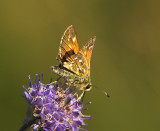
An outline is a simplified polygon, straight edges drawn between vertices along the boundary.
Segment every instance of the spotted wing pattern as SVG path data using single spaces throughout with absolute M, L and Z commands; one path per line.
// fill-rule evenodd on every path
M 76 74 L 80 76 L 84 76 L 88 73 L 87 68 L 88 70 L 87 65 L 86 59 L 79 51 L 77 54 L 73 55 L 72 56 L 67 58 L 67 62 L 65 62 L 63 63 L 63 67 L 67 68 L 68 69 Z
M 65 62 L 67 58 L 73 55 L 78 53 L 79 49 L 78 45 L 77 40 L 76 34 L 73 26 L 72 25 L 68 27 L 64 33 L 61 39 L 59 50 L 59 52 L 57 58 L 63 65 L 63 62 Z
M 88 75 L 90 71 L 90 61 L 92 53 L 93 48 L 96 40 L 96 37 L 91 38 L 90 40 L 78 53 L 71 56 L 66 59 L 66 62 L 63 63 L 63 66 L 73 72 L 80 76 L 83 76 L 84 77 Z

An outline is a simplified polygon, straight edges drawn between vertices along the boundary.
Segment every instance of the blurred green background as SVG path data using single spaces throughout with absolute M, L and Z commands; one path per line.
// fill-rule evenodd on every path
M 71 25 L 75 27 L 77 34 L 79 46 L 81 47 L 93 36 L 97 36 L 96 44 L 93 53 L 91 63 L 91 73 L 92 83 L 102 89 L 108 92 L 112 96 L 108 99 L 102 92 L 101 89 L 95 88 L 90 92 L 88 92 L 85 98 L 85 102 L 92 101 L 92 104 L 87 106 L 89 110 L 83 113 L 93 115 L 93 120 L 86 120 L 88 126 L 83 128 L 93 131 L 160 131 L 160 0 L 95 0 L 69 0 L 65 1 L 51 0 L 0 0 L 0 7 L 0 81 L 1 85 L 0 96 L 0 108 L 1 118 L 0 123 L 2 131 L 17 131 L 24 120 L 27 107 L 27 103 L 21 96 L 23 93 L 22 85 L 29 85 L 28 75 L 31 75 L 32 80 L 34 81 L 36 73 L 43 73 L 46 84 L 51 77 L 57 78 L 50 69 L 50 66 L 60 63 L 56 60 L 61 37 L 66 28 Z

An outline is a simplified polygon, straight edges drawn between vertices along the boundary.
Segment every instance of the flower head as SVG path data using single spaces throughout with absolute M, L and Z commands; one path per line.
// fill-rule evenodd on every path
M 77 93 L 73 94 L 73 90 L 69 89 L 65 87 L 60 87 L 57 82 L 57 81 L 51 83 L 47 85 L 40 81 L 40 78 L 39 80 L 34 83 L 33 85 L 31 82 L 29 88 L 23 87 L 25 90 L 25 97 L 33 109 L 33 116 L 37 119 L 33 125 L 32 124 L 32 129 L 35 130 L 39 130 L 37 129 L 41 128 L 46 131 L 77 131 L 82 128 L 81 127 L 82 125 L 86 125 L 84 122 L 85 119 L 91 119 L 91 116 L 83 115 L 81 111 L 84 109 L 82 109 L 83 105 L 82 102 L 78 100 L 78 95 Z

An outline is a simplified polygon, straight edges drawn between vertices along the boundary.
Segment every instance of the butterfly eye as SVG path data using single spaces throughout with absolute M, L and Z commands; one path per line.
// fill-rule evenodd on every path
M 93 87 L 89 84 L 85 87 L 85 91 L 90 91 L 92 88 Z

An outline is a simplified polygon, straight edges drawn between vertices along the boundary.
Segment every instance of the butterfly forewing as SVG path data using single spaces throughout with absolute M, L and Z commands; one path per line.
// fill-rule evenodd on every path
M 95 45 L 96 37 L 94 37 L 90 39 L 89 42 L 88 41 L 84 47 L 83 45 L 83 47 L 79 52 L 84 55 L 87 63 L 86 63 L 89 71 L 90 67 L 90 62 L 93 49 L 94 45 Z
M 71 27 L 68 27 L 64 33 L 64 34 L 61 39 L 59 50 L 59 52 L 57 58 L 63 65 L 63 62 L 65 62 L 67 58 L 73 55 L 78 53 L 79 49 L 78 45 L 77 40 L 76 34 L 73 26 L 69 26 Z

